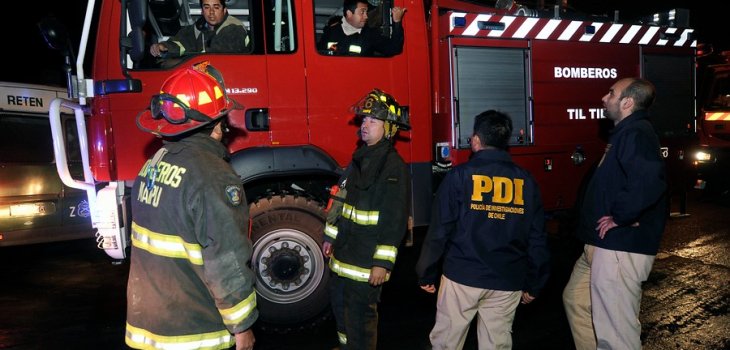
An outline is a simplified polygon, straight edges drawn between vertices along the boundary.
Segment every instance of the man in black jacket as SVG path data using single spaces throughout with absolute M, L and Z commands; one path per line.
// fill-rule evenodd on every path
M 404 34 L 401 21 L 405 13 L 405 8 L 395 7 L 391 10 L 393 21 L 392 32 L 390 37 L 382 35 L 377 30 L 366 25 L 368 18 L 368 2 L 364 0 L 345 0 L 343 7 L 344 14 L 341 20 L 326 26 L 318 44 L 318 50 L 331 50 L 334 54 L 343 55 L 373 56 L 377 54 L 385 56 L 393 56 L 402 52 L 404 40 Z
M 430 294 L 436 291 L 435 284 L 439 275 L 439 263 L 443 257 L 443 275 L 440 281 L 435 326 L 429 335 L 433 350 L 462 349 L 472 318 L 479 313 L 478 340 L 480 349 L 509 349 L 512 345 L 511 328 L 520 299 L 523 304 L 531 303 L 545 285 L 549 271 L 543 207 L 538 185 L 530 174 L 512 161 L 507 149 L 512 130 L 512 122 L 509 116 L 490 109 L 475 117 L 473 135 L 470 141 L 473 155 L 469 161 L 456 167 L 447 174 L 438 190 L 433 209 L 431 222 L 416 268 L 421 288 Z
M 624 78 L 615 83 L 603 98 L 606 116 L 615 123 L 606 150 L 588 185 L 583 202 L 577 235 L 585 243 L 583 255 L 578 259 L 563 295 L 564 306 L 577 349 L 641 349 L 639 313 L 642 290 L 641 284 L 648 278 L 668 216 L 667 181 L 658 138 L 648 118 L 647 108 L 654 102 L 655 88 L 650 82 L 637 78 Z
M 383 283 L 388 280 L 396 260 L 398 249 L 405 234 L 408 218 L 410 178 L 406 165 L 393 146 L 395 135 L 398 129 L 410 130 L 408 118 L 393 97 L 379 90 L 375 89 L 353 107 L 354 113 L 363 118 L 359 132 L 363 144 L 354 152 L 351 164 L 339 182 L 339 198 L 343 199 L 343 203 L 332 207 L 326 224 L 323 251 L 329 258 L 329 267 L 333 274 L 331 281 L 331 301 L 336 320 L 339 341 L 342 349 L 376 349 L 378 318 L 377 308 Z

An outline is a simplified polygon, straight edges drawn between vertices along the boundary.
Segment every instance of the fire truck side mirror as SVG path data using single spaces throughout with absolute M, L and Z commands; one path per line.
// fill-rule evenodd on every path
M 145 35 L 143 28 L 147 21 L 147 1 L 141 0 L 133 0 L 129 2 L 128 11 L 129 21 L 131 25 L 127 40 L 128 53 L 133 62 L 139 62 L 143 59 L 146 52 Z
M 145 35 L 141 27 L 134 27 L 128 35 L 129 51 L 128 53 L 133 62 L 139 62 L 143 59 L 146 52 L 145 45 Z
M 70 43 L 67 31 L 64 25 L 55 17 L 49 16 L 38 22 L 38 28 L 48 47 L 52 49 L 61 51 L 63 55 L 68 55 L 71 51 Z
M 129 18 L 132 28 L 140 28 L 144 27 L 147 21 L 147 1 L 143 0 L 132 0 L 129 4 L 128 10 Z

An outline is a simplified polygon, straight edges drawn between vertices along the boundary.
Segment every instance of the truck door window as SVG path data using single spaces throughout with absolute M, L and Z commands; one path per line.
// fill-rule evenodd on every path
M 54 160 L 52 140 L 49 121 L 44 117 L 35 117 L 7 114 L 0 114 L 0 163 L 39 163 L 50 164 Z M 76 128 L 73 118 L 63 118 L 66 140 L 67 158 L 70 163 L 81 163 L 81 157 Z
M 0 116 L 0 161 L 3 163 L 40 163 L 51 164 L 54 158 L 51 134 L 48 118 L 31 117 L 6 114 Z
M 372 50 L 365 47 L 367 45 L 354 44 L 352 49 L 345 49 L 341 47 L 343 43 L 339 43 L 332 39 L 332 34 L 326 36 L 325 32 L 337 30 L 342 24 L 344 12 L 342 0 L 314 0 L 315 39 L 319 53 L 324 55 L 341 56 L 358 56 L 379 57 L 392 56 L 388 53 L 379 52 L 377 49 Z M 390 14 L 393 6 L 392 1 L 388 0 L 378 1 L 378 6 L 368 5 L 366 30 L 379 33 L 383 39 L 388 40 L 392 38 L 393 27 L 392 18 Z
M 74 118 L 69 118 L 64 120 L 65 138 L 66 149 L 67 155 L 67 159 L 69 163 L 81 163 L 82 161 L 80 147 L 78 139 L 78 135 L 76 126 Z
M 712 96 L 710 100 L 710 108 L 726 108 L 730 107 L 730 76 L 726 74 L 727 75 L 718 76 L 713 85 Z
M 145 37 L 145 56 L 135 68 L 147 68 L 168 67 L 176 65 L 184 60 L 185 56 L 194 55 L 198 52 L 184 52 L 181 58 L 153 57 L 148 50 L 152 44 L 166 41 L 174 36 L 183 28 L 196 25 L 196 21 L 201 20 L 202 12 L 199 0 L 150 0 L 148 10 L 147 21 L 144 27 Z M 250 49 L 245 52 L 229 52 L 234 54 L 239 53 L 247 54 L 261 52 L 263 48 L 257 50 L 256 43 L 258 38 L 251 13 L 250 0 L 225 0 L 228 15 L 236 18 L 241 21 L 248 33 L 247 38 L 242 38 Z M 214 53 L 230 53 L 228 52 L 210 52 Z
M 295 30 L 296 26 L 293 8 L 290 0 L 270 0 L 266 1 L 265 8 L 266 23 L 265 27 L 267 39 L 267 53 L 290 53 L 296 51 L 296 34 Z

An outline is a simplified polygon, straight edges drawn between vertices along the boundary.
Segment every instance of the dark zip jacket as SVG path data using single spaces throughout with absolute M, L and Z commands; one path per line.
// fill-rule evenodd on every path
M 330 269 L 340 276 L 367 283 L 371 267 L 379 266 L 392 271 L 397 255 L 397 250 L 406 232 L 408 216 L 408 198 L 410 179 L 406 165 L 389 140 L 384 139 L 374 146 L 362 146 L 355 151 L 350 167 L 346 174 L 345 184 L 346 196 L 340 214 L 335 223 L 329 223 L 324 238 L 333 244 L 333 255 L 330 260 Z
M 360 33 L 355 33 L 349 36 L 345 34 L 342 28 L 342 22 L 339 21 L 325 28 L 318 44 L 318 50 L 333 50 L 336 55 L 350 55 L 375 56 L 376 53 L 385 56 L 391 56 L 399 54 L 402 52 L 404 41 L 404 32 L 401 21 L 393 23 L 391 37 L 381 35 L 378 30 L 367 26 L 363 27 Z
M 131 201 L 133 214 L 131 263 L 127 294 L 128 301 L 127 310 L 126 344 L 134 348 L 143 348 L 152 344 L 161 346 L 174 344 L 195 348 L 207 344 L 209 349 L 226 349 L 236 343 L 232 335 L 250 328 L 258 316 L 253 273 L 248 267 L 252 252 L 251 244 L 248 238 L 248 210 L 241 182 L 226 160 L 227 152 L 223 144 L 200 132 L 176 142 L 165 142 L 164 149 L 168 151 L 161 158 L 157 155 L 143 166 L 134 184 Z M 152 177 L 149 168 L 156 168 L 160 170 Z
M 433 208 L 432 219 L 416 267 L 420 285 L 436 284 L 439 274 L 439 263 L 443 257 L 443 274 L 456 283 L 477 288 L 507 291 L 525 291 L 536 297 L 546 283 L 549 273 L 549 256 L 544 229 L 544 210 L 537 184 L 529 173 L 514 163 L 507 151 L 489 149 L 476 152 L 469 161 L 452 169 L 446 176 L 439 187 Z
M 657 253 L 668 214 L 667 182 L 664 161 L 661 155 L 659 140 L 650 122 L 646 111 L 641 110 L 635 112 L 617 124 L 611 132 L 606 151 L 587 187 L 581 210 L 580 224 L 577 232 L 578 238 L 588 244 L 607 249 L 650 255 Z M 618 227 L 609 230 L 603 239 L 598 238 L 597 221 L 604 216 L 612 216 Z

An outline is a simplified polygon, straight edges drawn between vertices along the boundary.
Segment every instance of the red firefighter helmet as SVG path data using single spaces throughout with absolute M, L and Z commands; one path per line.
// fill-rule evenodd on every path
M 218 120 L 227 115 L 233 109 L 238 109 L 242 107 L 226 95 L 224 82 L 221 75 L 209 62 L 205 61 L 174 73 L 165 80 L 159 93 L 151 98 L 150 106 L 137 116 L 137 125 L 142 130 L 160 136 L 177 136 L 198 129 Z

